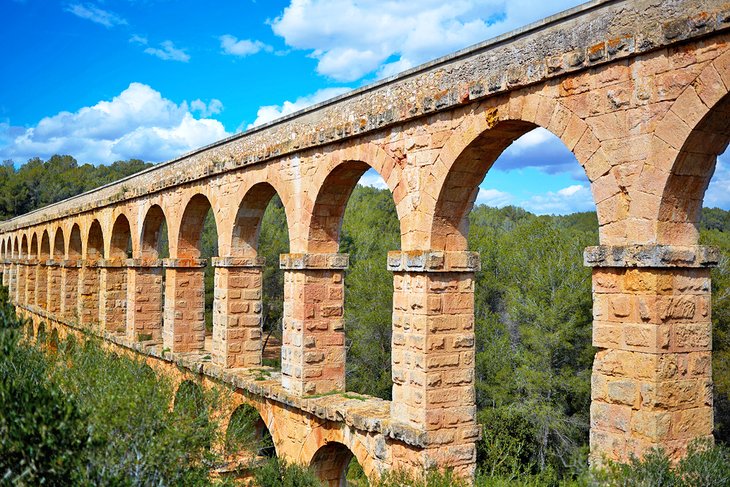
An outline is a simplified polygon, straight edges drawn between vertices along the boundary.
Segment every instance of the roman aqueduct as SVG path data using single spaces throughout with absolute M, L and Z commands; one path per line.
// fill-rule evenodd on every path
M 473 295 L 479 256 L 467 250 L 468 216 L 483 177 L 500 154 L 518 137 L 539 126 L 551 131 L 571 150 L 589 178 L 600 225 L 600 246 L 586 249 L 585 264 L 593 267 L 593 342 L 598 349 L 593 366 L 590 445 L 593 457 L 623 458 L 661 445 L 677 458 L 692 439 L 712 436 L 713 420 L 711 364 L 710 267 L 718 261 L 713 249 L 698 246 L 698 223 L 704 192 L 730 136 L 730 4 L 720 0 L 601 0 L 592 2 L 164 163 L 125 179 L 0 224 L 2 279 L 20 313 L 54 328 L 100 334 L 113 346 L 145 355 L 159 369 L 169 368 L 182 379 L 233 386 L 238 401 L 255 405 L 271 433 L 278 455 L 313 466 L 330 485 L 339 485 L 344 467 L 353 454 L 371 477 L 387 469 L 449 467 L 466 476 L 473 474 L 479 430 L 475 421 Z M 401 249 L 387 255 L 394 281 L 392 328 L 392 401 L 332 394 L 345 388 L 343 291 L 348 255 L 338 253 L 340 224 L 349 195 L 362 174 L 371 167 L 380 174 L 392 193 L 400 222 Z M 282 199 L 287 218 L 291 253 L 280 257 L 285 276 L 282 370 L 261 382 L 250 371 L 261 368 L 261 279 L 264 263 L 257 253 L 257 239 L 263 211 L 275 193 Z M 206 346 L 203 316 L 203 267 L 215 267 L 215 306 L 212 343 Z M 218 257 L 206 262 L 199 257 L 203 218 L 212 209 L 218 234 Z M 162 223 L 168 228 L 170 259 L 161 259 L 158 251 Z

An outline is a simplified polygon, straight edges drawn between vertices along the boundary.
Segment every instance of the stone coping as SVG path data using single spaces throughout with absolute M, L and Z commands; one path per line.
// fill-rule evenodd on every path
M 33 259 L 21 258 L 20 260 L 19 258 L 17 264 L 22 265 L 30 266 L 34 265 L 38 265 L 39 263 L 38 259 Z
M 96 267 L 103 268 L 127 268 L 127 258 L 112 258 L 110 259 L 102 259 L 96 262 Z
M 180 258 L 176 259 L 169 258 L 167 259 L 163 259 L 163 268 L 180 269 L 196 269 L 203 268 L 207 266 L 207 262 L 205 259 L 189 258 L 184 259 Z
M 208 178 L 245 166 L 256 164 L 382 130 L 492 96 L 639 55 L 725 31 L 730 28 L 729 5 L 717 0 L 674 0 L 670 3 L 630 0 L 594 0 L 561 13 L 414 68 L 404 72 L 214 143 L 115 182 L 1 223 L 0 233 L 28 227 L 62 217 L 94 210 L 191 182 Z
M 59 261 L 50 259 L 45 261 L 42 264 L 48 267 L 61 267 L 62 265 L 62 261 Z
M 349 254 L 339 253 L 291 253 L 287 254 L 280 254 L 280 269 L 291 270 L 301 270 L 308 269 L 315 270 L 319 269 L 324 270 L 344 270 L 348 268 L 349 262 Z
M 139 259 L 127 259 L 125 265 L 129 268 L 163 268 L 163 260 L 161 259 L 137 258 Z
M 613 246 L 607 245 L 587 247 L 584 252 L 584 265 L 588 267 L 615 267 L 619 268 L 632 267 L 659 268 L 698 268 L 715 267 L 719 264 L 720 253 L 718 248 L 709 246 L 679 246 L 656 244 Z
M 226 268 L 259 268 L 265 266 L 266 260 L 264 257 L 234 257 L 230 256 L 228 257 L 215 257 L 211 258 L 211 264 L 213 267 Z
M 480 258 L 478 252 L 462 251 L 446 251 L 425 250 L 421 251 L 392 251 L 388 253 L 387 262 L 387 269 L 393 272 L 475 272 L 481 270 Z
M 84 265 L 84 261 L 79 259 L 68 259 L 60 262 L 60 266 L 63 268 L 79 268 L 83 266 Z
M 101 338 L 118 346 L 161 360 L 172 363 L 193 373 L 203 375 L 252 395 L 259 396 L 305 412 L 324 420 L 341 422 L 360 431 L 378 433 L 412 446 L 423 448 L 441 443 L 437 432 L 430 433 L 416 428 L 391 417 L 392 402 L 378 398 L 351 392 L 339 392 L 313 396 L 298 396 L 285 390 L 281 385 L 280 373 L 266 366 L 247 368 L 226 369 L 203 358 L 208 352 L 171 353 L 158 344 L 130 341 L 124 336 L 105 331 L 101 334 L 87 327 L 81 327 L 74 321 L 54 316 L 46 310 L 35 306 L 14 303 L 16 307 L 23 309 L 40 317 L 69 327 L 88 335 Z M 262 371 L 266 371 L 270 376 L 269 380 L 260 380 Z

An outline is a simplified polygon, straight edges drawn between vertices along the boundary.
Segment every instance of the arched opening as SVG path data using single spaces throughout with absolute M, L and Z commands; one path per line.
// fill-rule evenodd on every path
M 96 327 L 100 321 L 99 310 L 100 288 L 100 273 L 97 265 L 104 255 L 104 238 L 102 228 L 98 220 L 94 219 L 92 222 L 87 233 L 85 257 L 83 265 L 80 269 L 79 286 L 78 292 L 79 296 L 79 319 L 81 324 L 87 326 Z
M 218 253 L 217 226 L 210 202 L 206 196 L 198 194 L 190 199 L 183 213 L 178 234 L 177 255 L 179 266 L 167 269 L 166 282 L 166 307 L 165 311 L 166 333 L 170 333 L 169 341 L 165 341 L 165 346 L 176 352 L 192 352 L 205 351 L 209 359 L 213 349 L 212 340 L 214 290 L 214 269 L 206 263 Z M 168 308 L 167 304 L 174 302 L 174 306 Z
M 115 332 L 120 335 L 126 335 L 127 273 L 126 260 L 132 257 L 132 245 L 130 225 L 126 216 L 122 214 L 118 216 L 114 223 L 111 234 L 109 254 L 107 259 L 101 269 L 100 278 L 101 284 L 100 307 L 100 317 L 102 328 L 107 331 Z
M 357 460 L 349 449 L 344 444 L 336 442 L 329 442 L 320 448 L 315 454 L 310 463 L 310 468 L 313 469 L 316 475 L 325 486 L 332 487 L 341 487 L 367 485 L 367 483 L 363 484 L 354 478 L 348 481 L 348 473 L 352 462 L 357 465 Z M 357 469 L 353 467 L 353 472 Z
M 58 331 L 56 328 L 52 328 L 48 342 L 48 347 L 51 352 L 54 353 L 58 352 L 59 344 L 59 336 Z
M 247 404 L 242 404 L 236 408 L 230 418 L 225 436 L 225 454 L 232 461 L 248 460 L 259 457 L 266 458 L 276 457 L 275 445 L 266 425 L 256 408 Z
M 346 160 L 337 165 L 321 183 L 313 205 L 307 245 L 311 253 L 329 253 L 340 252 L 348 255 L 349 261 L 346 272 L 336 266 L 322 271 L 313 271 L 321 281 L 315 284 L 327 286 L 328 294 L 325 300 L 317 303 L 316 292 L 313 296 L 315 309 L 319 309 L 329 323 L 329 332 L 338 336 L 337 341 L 326 339 L 327 345 L 320 345 L 317 332 L 311 333 L 316 348 L 325 352 L 325 358 L 322 375 L 331 377 L 336 373 L 341 373 L 341 387 L 358 392 L 390 399 L 391 378 L 390 365 L 392 314 L 393 278 L 386 268 L 388 252 L 400 249 L 400 222 L 393 196 L 381 176 L 364 161 Z
M 39 257 L 38 237 L 35 233 L 31 236 L 29 251 L 29 257 L 30 263 L 27 267 L 26 274 L 26 288 L 25 303 L 31 305 L 36 305 L 36 293 L 37 277 Z
M 47 309 L 48 307 L 48 262 L 51 258 L 50 239 L 47 229 L 43 231 L 40 248 L 39 261 L 36 271 L 36 298 L 35 305 Z
M 163 311 L 164 301 L 165 275 L 161 259 L 169 258 L 169 249 L 166 218 L 162 209 L 159 205 L 153 205 L 147 212 L 142 227 L 140 256 L 142 261 L 139 267 L 134 268 L 133 277 L 135 281 L 131 291 L 135 293 L 134 298 L 135 305 L 130 308 L 130 324 L 134 326 L 133 334 L 130 338 L 137 341 L 143 341 L 160 342 L 162 337 Z
M 730 178 L 730 153 L 727 149 L 730 142 L 730 94 L 725 94 L 715 102 L 706 98 L 711 92 L 702 92 L 702 101 L 707 107 L 703 116 L 692 126 L 686 116 L 683 121 L 690 126 L 690 130 L 669 170 L 670 174 L 663 192 L 659 209 L 657 241 L 663 244 L 689 246 L 700 244 L 716 247 L 720 253 L 718 265 L 709 272 L 711 287 L 705 298 L 711 299 L 711 312 L 707 315 L 695 315 L 692 321 L 696 343 L 705 345 L 694 353 L 682 354 L 682 360 L 700 354 L 711 354 L 711 366 L 701 371 L 698 380 L 713 384 L 712 400 L 703 397 L 703 410 L 696 416 L 703 418 L 693 432 L 697 435 L 707 435 L 711 429 L 716 443 L 725 446 L 730 445 L 730 210 L 730 199 L 727 195 Z M 707 269 L 678 269 L 674 274 L 680 279 L 691 279 L 700 282 L 708 276 Z M 712 416 L 707 415 L 707 409 L 712 406 Z M 679 338 L 675 344 L 685 346 Z
M 463 266 L 447 272 L 425 274 L 423 301 L 440 303 L 432 308 L 435 323 L 442 318 L 447 327 L 432 329 L 427 339 L 436 346 L 427 349 L 425 377 L 435 377 L 424 394 L 448 399 L 418 406 L 443 417 L 476 405 L 476 419 L 484 432 L 484 439 L 477 443 L 478 461 L 499 468 L 499 449 L 505 445 L 521 474 L 527 475 L 549 469 L 559 472 L 588 445 L 590 405 L 590 375 L 593 361 L 591 283 L 591 270 L 583 266 L 583 248 L 598 243 L 598 225 L 588 179 L 576 158 L 560 138 L 532 123 L 512 120 L 500 122 L 476 136 L 450 161 L 436 202 L 431 231 L 431 249 L 460 257 L 466 263 L 476 251 L 481 259 L 481 271 L 475 266 Z M 408 342 L 419 337 L 399 323 L 407 324 L 413 313 L 404 305 L 395 307 L 393 347 L 401 354 L 417 354 L 419 349 Z M 394 400 L 408 401 L 420 387 L 414 377 L 404 376 L 408 368 L 394 362 Z M 403 275 L 403 293 L 397 290 L 394 299 L 406 304 L 418 276 Z M 455 352 L 474 356 L 474 361 L 448 361 Z M 461 381 L 443 378 L 459 376 Z
M 18 279 L 17 286 L 16 301 L 21 304 L 27 304 L 27 294 L 28 276 L 30 265 L 18 265 Z M 26 234 L 23 234 L 21 240 L 21 245 L 19 248 L 18 256 L 21 260 L 22 263 L 28 259 L 29 249 L 28 238 Z
M 274 187 L 267 183 L 259 183 L 249 189 L 240 203 L 232 231 L 231 247 L 232 265 L 217 268 L 217 281 L 229 291 L 228 296 L 223 296 L 217 308 L 218 340 L 217 360 L 227 366 L 254 366 L 263 364 L 280 368 L 280 355 L 284 292 L 283 272 L 279 265 L 279 255 L 289 253 L 288 225 L 285 208 Z M 232 333 L 227 330 L 228 319 L 237 315 L 239 323 L 244 323 L 246 328 L 243 334 Z M 231 298 L 231 291 L 241 296 L 240 300 Z
M 36 338 L 36 343 L 41 344 L 41 345 L 45 344 L 47 337 L 46 327 L 46 323 L 42 321 L 38 325 L 37 329 Z
M 48 312 L 58 315 L 61 311 L 61 302 L 63 289 L 62 280 L 62 272 L 61 265 L 65 257 L 65 242 L 63 232 L 61 228 L 57 228 L 54 235 L 52 254 L 52 261 L 48 269 Z
M 64 264 L 62 271 L 63 293 L 61 300 L 61 312 L 64 318 L 70 320 L 78 321 L 78 310 L 79 266 L 81 265 L 82 253 L 82 242 L 80 226 L 78 224 L 74 224 L 70 232 L 67 255 L 68 259 Z

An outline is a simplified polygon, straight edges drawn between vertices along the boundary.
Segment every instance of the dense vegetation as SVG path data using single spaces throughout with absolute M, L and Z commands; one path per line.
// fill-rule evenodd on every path
M 537 216 L 512 206 L 499 209 L 477 206 L 470 215 L 469 247 L 481 254 L 482 270 L 476 276 L 475 314 L 477 406 L 484 439 L 477 444 L 481 485 L 498 485 L 511 479 L 539 485 L 570 481 L 585 482 L 590 400 L 590 376 L 594 350 L 591 345 L 591 272 L 582 265 L 582 249 L 598 242 L 596 213 L 582 213 L 559 217 Z M 351 254 L 346 282 L 347 385 L 351 391 L 390 398 L 390 344 L 393 276 L 385 267 L 386 252 L 399 248 L 399 225 L 389 191 L 357 186 L 350 198 L 343 223 L 340 251 Z M 94 452 L 94 456 L 62 455 L 56 461 L 46 454 L 38 457 L 70 470 L 91 459 L 103 466 L 119 454 L 121 464 L 102 468 L 104 475 L 130 475 L 119 443 L 137 445 L 142 455 L 162 455 L 161 447 L 191 434 L 188 444 L 200 445 L 194 464 L 204 466 L 213 462 L 203 452 L 208 433 L 195 435 L 184 423 L 165 439 L 164 429 L 149 443 L 115 439 L 131 420 L 130 428 L 143 431 L 159 421 L 178 421 L 159 409 L 154 419 L 130 417 L 136 406 L 125 404 L 118 417 L 111 414 L 114 389 L 110 388 L 111 399 L 94 398 L 70 367 L 32 365 L 39 371 L 13 378 L 17 391 L 39 380 L 43 397 L 20 400 L 45 402 L 46 406 L 61 409 L 42 413 L 51 418 L 62 416 L 72 434 L 57 445 L 60 452 L 82 447 Z M 702 218 L 701 243 L 719 246 L 724 254 L 719 268 L 713 270 L 713 366 L 715 383 L 716 437 L 721 444 L 730 442 L 730 211 L 705 209 Z M 258 252 L 267 259 L 264 281 L 264 327 L 267 332 L 280 333 L 284 275 L 278 268 L 278 254 L 289 251 L 285 212 L 276 197 L 265 212 Z M 27 183 L 37 194 L 29 205 L 7 204 L 20 181 L 46 181 L 46 170 L 56 182 L 72 180 L 77 168 L 71 158 L 55 157 L 45 163 L 34 160 L 0 181 L 0 214 L 9 217 L 89 188 L 80 184 L 58 184 L 53 191 L 40 191 L 37 183 Z M 659 452 L 645 462 L 612 469 L 602 481 L 613 485 L 656 484 L 652 479 L 661 478 L 662 485 L 685 485 L 689 474 L 672 472 Z M 706 451 L 701 448 L 675 472 L 711 472 L 714 479 L 727 478 L 727 451 L 719 448 Z M 309 485 L 306 472 L 272 461 L 258 473 L 289 485 Z M 124 400 L 136 404 L 154 388 L 171 393 L 132 365 L 117 380 L 123 383 L 133 377 L 145 378 L 128 394 L 141 394 L 136 400 L 129 396 Z M 204 229 L 203 258 L 217 254 L 215 227 L 210 217 Z M 121 175 L 144 167 L 139 161 L 117 162 L 115 171 Z M 35 351 L 12 352 L 29 364 L 44 363 Z M 213 305 L 213 274 L 206 279 L 207 303 Z M 95 420 L 105 422 L 86 436 L 83 425 Z M 86 467 L 81 478 L 103 480 L 100 476 Z M 76 358 L 82 371 L 85 359 Z

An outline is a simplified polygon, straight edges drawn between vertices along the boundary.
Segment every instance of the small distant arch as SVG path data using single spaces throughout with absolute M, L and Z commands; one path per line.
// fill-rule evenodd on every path
M 168 253 L 163 250 L 166 243 L 167 233 L 167 219 L 162 208 L 158 205 L 153 205 L 148 210 L 143 223 L 141 233 L 141 248 L 140 250 L 142 258 L 159 259 L 163 253 Z
M 65 255 L 65 241 L 63 231 L 61 228 L 57 228 L 55 232 L 54 238 L 53 251 L 52 249 L 53 256 L 53 260 L 60 261 L 64 259 Z
M 86 258 L 90 261 L 94 262 L 103 258 L 104 246 L 104 239 L 101 225 L 98 220 L 94 219 L 91 224 L 87 235 Z
M 72 260 L 80 259 L 82 254 L 83 244 L 82 246 L 81 233 L 80 227 L 77 222 L 72 227 L 69 238 L 68 251 L 68 258 Z
M 186 206 L 182 217 L 180 221 L 180 226 L 178 234 L 177 258 L 191 258 L 195 259 L 200 258 L 202 251 L 202 239 L 203 229 L 208 212 L 212 210 L 212 206 L 209 200 L 205 195 L 198 193 L 189 200 Z M 213 211 L 213 218 L 216 234 L 218 230 L 218 224 L 215 220 L 215 215 Z M 215 254 L 218 255 L 219 250 L 216 244 Z
M 314 471 L 317 477 L 328 487 L 343 487 L 347 486 L 347 471 L 351 461 L 354 457 L 353 453 L 348 447 L 341 443 L 337 442 L 330 442 L 318 449 L 311 461 L 310 466 Z
M 123 259 L 131 257 L 132 251 L 131 229 L 129 221 L 125 215 L 120 214 L 115 221 L 112 230 L 110 242 L 109 258 L 118 258 Z

